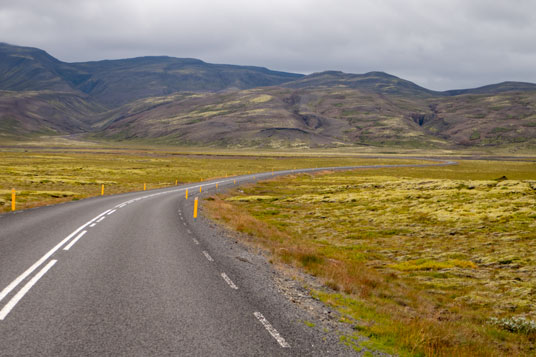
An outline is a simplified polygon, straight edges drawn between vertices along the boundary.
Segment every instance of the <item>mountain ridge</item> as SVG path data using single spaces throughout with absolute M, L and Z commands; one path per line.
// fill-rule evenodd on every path
M 211 64 L 195 58 L 178 58 L 166 56 L 145 56 L 126 59 L 68 63 L 60 61 L 39 49 L 0 44 L 0 136 L 19 138 L 38 135 L 82 134 L 94 138 L 109 140 L 137 140 L 164 144 L 266 147 L 330 147 L 334 146 L 453 147 L 520 145 L 536 145 L 536 84 L 524 82 L 505 82 L 474 88 L 439 92 L 427 89 L 405 79 L 380 71 L 355 74 L 331 70 L 304 75 L 270 70 L 264 67 Z
M 180 91 L 217 91 L 232 88 L 243 89 L 280 84 L 303 76 L 304 75 L 277 71 L 272 71 L 264 67 L 211 64 L 198 59 L 163 56 L 147 56 L 124 59 L 69 63 L 60 61 L 41 49 L 17 46 L 0 43 L 0 90 L 52 90 L 81 92 L 89 95 L 91 100 L 110 108 L 116 107 L 141 98 L 165 95 Z

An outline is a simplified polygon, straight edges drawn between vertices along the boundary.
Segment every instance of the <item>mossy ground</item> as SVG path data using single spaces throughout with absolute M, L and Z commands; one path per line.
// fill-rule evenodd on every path
M 267 155 L 261 156 L 244 154 L 238 155 L 222 155 L 215 153 L 189 154 L 136 149 L 127 150 L 67 149 L 18 149 L 0 151 L 0 212 L 11 210 L 11 189 L 15 188 L 17 192 L 17 208 L 21 209 L 99 195 L 101 191 L 101 185 L 105 184 L 105 194 L 110 194 L 142 190 L 145 182 L 148 189 L 171 186 L 176 183 L 197 182 L 213 178 L 274 170 L 323 166 L 372 164 L 402 162 L 419 162 L 414 160 L 382 160 L 345 157 L 303 157 L 279 155 L 273 156 Z
M 295 265 L 321 278 L 331 290 L 314 292 L 318 298 L 340 309 L 357 330 L 371 337 L 370 344 L 390 352 L 413 355 L 530 355 L 536 352 L 535 335 L 506 332 L 489 324 L 490 318 L 520 316 L 536 320 L 536 162 L 461 161 L 459 165 L 447 167 L 364 170 L 296 176 L 260 182 L 230 196 L 217 197 L 206 204 L 211 215 L 239 230 L 254 235 L 259 243 L 270 249 L 279 261 Z

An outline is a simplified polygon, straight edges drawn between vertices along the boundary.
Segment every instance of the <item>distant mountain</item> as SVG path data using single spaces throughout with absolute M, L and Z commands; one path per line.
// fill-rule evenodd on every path
M 425 104 L 415 104 L 410 110 L 401 110 L 387 98 L 377 94 L 352 89 L 314 88 L 299 89 L 275 87 L 267 87 L 228 93 L 184 94 L 136 101 L 103 116 L 103 120 L 95 126 L 95 136 L 116 140 L 136 140 L 185 145 L 209 145 L 239 147 L 309 147 L 388 144 L 424 145 L 430 138 L 416 142 L 416 137 L 426 136 L 409 117 L 411 113 L 427 108 Z M 355 121 L 362 110 L 364 118 Z
M 476 88 L 469 89 L 453 90 L 449 90 L 442 93 L 452 96 L 456 95 L 469 94 L 495 94 L 509 92 L 519 92 L 536 91 L 536 84 L 532 83 L 520 82 L 515 82 L 510 81 L 506 82 L 501 83 L 488 85 Z
M 443 148 L 490 146 L 536 147 L 536 83 L 507 82 L 471 89 L 440 92 L 428 90 L 411 82 L 383 72 L 357 74 L 329 71 L 304 76 L 256 67 L 209 64 L 200 60 L 165 57 L 147 57 L 79 63 L 64 63 L 38 49 L 0 44 L 0 137 L 23 139 L 43 135 L 82 134 L 92 138 L 120 141 L 124 140 L 175 145 L 205 145 L 240 147 L 295 147 L 376 146 L 424 148 L 432 147 Z
M 274 71 L 259 67 L 211 64 L 195 59 L 185 59 L 169 57 L 142 57 L 129 59 L 74 63 L 61 62 L 40 49 L 0 44 L 0 89 L 16 91 L 29 90 L 47 90 L 70 91 L 87 94 L 91 100 L 111 108 L 142 98 L 165 95 L 180 91 L 218 91 L 228 89 L 245 89 L 264 86 L 277 85 L 303 77 L 304 75 Z
M 284 84 L 283 87 L 296 88 L 302 88 L 325 87 L 333 88 L 338 87 L 365 90 L 380 94 L 386 94 L 393 95 L 427 97 L 440 95 L 440 92 L 435 92 L 419 86 L 411 82 L 383 72 L 370 72 L 363 74 L 350 74 L 338 71 L 324 71 L 326 72 L 314 73 L 303 78 Z
M 523 93 L 509 92 L 492 95 L 475 95 L 441 96 L 425 98 L 417 97 L 412 98 L 371 92 L 366 90 L 336 87 L 285 88 L 279 87 L 268 87 L 228 93 L 209 93 L 201 94 L 183 93 L 164 97 L 139 100 L 102 115 L 101 120 L 94 125 L 94 136 L 114 140 L 136 140 L 146 142 L 187 145 L 209 145 L 239 147 L 268 147 L 272 148 L 291 147 L 378 146 L 420 148 L 437 148 L 479 146 L 520 145 L 536 145 L 536 91 Z
M 103 112 L 105 108 L 97 104 L 89 102 L 82 97 L 74 93 L 66 92 L 42 91 L 26 91 L 22 92 L 8 91 L 0 91 L 0 138 L 7 137 L 14 139 L 31 138 L 41 135 L 61 135 L 86 132 L 91 130 L 90 119 L 98 113 Z
M 14 46 L 3 43 L 0 43 L 0 90 L 21 91 L 35 91 L 42 90 L 70 92 L 75 90 L 72 83 L 65 74 L 64 64 L 44 51 L 39 49 L 34 48 Z

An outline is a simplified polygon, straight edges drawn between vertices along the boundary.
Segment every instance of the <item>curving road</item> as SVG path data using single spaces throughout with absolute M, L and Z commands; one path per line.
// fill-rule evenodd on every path
M 199 186 L 203 185 L 203 193 L 213 193 L 217 185 L 222 189 L 238 184 L 280 175 L 329 169 L 429 166 L 425 165 L 375 165 L 282 171 L 235 177 L 162 189 L 99 197 L 52 206 L 0 215 L 0 356 L 100 356 L 259 355 L 339 355 L 349 352 L 342 345 L 303 324 L 303 315 L 272 285 L 269 264 L 261 262 L 262 258 L 247 254 L 236 242 L 222 238 L 221 231 L 202 219 L 192 220 L 193 198 L 199 195 Z M 429 165 L 452 165 L 454 162 L 442 162 Z M 184 196 L 186 188 L 190 191 L 188 201 Z

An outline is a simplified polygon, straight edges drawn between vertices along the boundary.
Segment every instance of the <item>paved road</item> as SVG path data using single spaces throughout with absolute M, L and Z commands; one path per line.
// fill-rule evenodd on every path
M 304 324 L 285 298 L 281 296 L 259 269 L 246 258 L 235 256 L 239 250 L 233 243 L 222 240 L 204 220 L 192 220 L 192 207 L 195 196 L 199 196 L 199 186 L 203 185 L 203 193 L 214 192 L 216 184 L 222 189 L 238 184 L 279 175 L 316 170 L 283 171 L 216 180 L 163 189 L 101 197 L 0 215 L 0 356 L 69 356 L 92 355 L 99 356 L 224 355 L 314 355 L 341 354 L 345 350 L 314 332 Z M 189 200 L 184 199 L 185 189 L 189 189 Z

